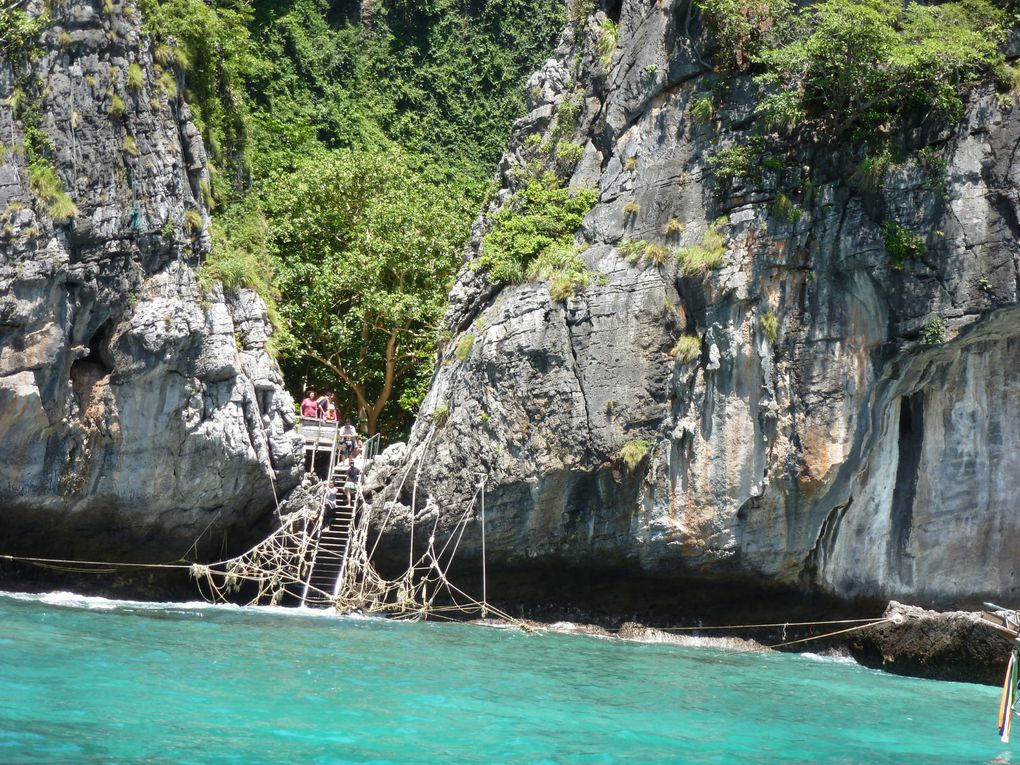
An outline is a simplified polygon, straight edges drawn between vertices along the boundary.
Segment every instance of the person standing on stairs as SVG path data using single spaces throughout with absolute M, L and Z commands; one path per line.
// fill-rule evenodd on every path
M 347 457 L 347 478 L 344 487 L 346 495 L 347 505 L 352 507 L 352 491 L 356 493 L 358 490 L 361 474 L 355 465 L 354 457 Z
M 346 419 L 344 425 L 340 430 L 339 435 L 341 444 L 340 447 L 345 457 L 355 457 L 360 451 L 360 441 L 358 438 L 356 430 L 350 419 Z

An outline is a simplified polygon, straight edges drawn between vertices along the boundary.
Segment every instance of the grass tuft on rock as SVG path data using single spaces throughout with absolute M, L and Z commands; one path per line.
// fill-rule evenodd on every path
M 619 458 L 626 466 L 629 471 L 633 472 L 641 463 L 645 458 L 649 452 L 651 447 L 648 441 L 642 439 L 638 439 L 627 442 L 621 449 L 618 454 Z
M 725 263 L 725 236 L 718 229 L 716 224 L 708 227 L 699 244 L 677 250 L 676 256 L 680 262 L 681 275 L 703 277 L 711 270 L 720 268 Z
M 29 186 L 33 192 L 45 206 L 47 213 L 55 220 L 65 220 L 76 217 L 79 211 L 69 195 L 65 192 L 54 168 L 47 162 L 40 158 L 36 158 L 29 167 Z
M 473 334 L 468 333 L 463 336 L 458 343 L 455 350 L 455 354 L 458 360 L 462 361 L 466 361 L 470 354 L 474 344 L 475 338 Z
M 698 359 L 701 354 L 701 341 L 697 335 L 682 335 L 677 341 L 671 353 L 674 359 L 681 364 L 688 364 Z
M 547 281 L 550 297 L 557 302 L 565 302 L 578 292 L 587 288 L 597 276 L 597 273 L 588 268 L 580 256 L 580 249 L 576 244 L 554 246 L 543 252 L 531 265 L 528 272 L 528 279 Z
M 776 314 L 772 312 L 768 312 L 761 316 L 760 323 L 761 328 L 764 335 L 770 344 L 775 344 L 778 337 L 779 329 L 779 320 Z

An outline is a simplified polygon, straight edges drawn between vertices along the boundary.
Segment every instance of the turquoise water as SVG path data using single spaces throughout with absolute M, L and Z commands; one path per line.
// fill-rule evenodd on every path
M 466 625 L 397 623 L 261 609 L 119 602 L 57 594 L 46 596 L 0 595 L 0 763 L 614 763 L 1020 763 L 1020 744 L 1002 745 L 995 734 L 997 689 L 895 677 L 836 660 L 633 643 L 552 634 L 538 635 Z

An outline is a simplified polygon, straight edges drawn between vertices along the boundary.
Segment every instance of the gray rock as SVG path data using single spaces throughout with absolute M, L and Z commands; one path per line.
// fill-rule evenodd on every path
M 1006 665 L 1012 648 L 1010 640 L 999 633 L 976 613 L 959 611 L 937 612 L 901 604 L 893 600 L 882 615 L 891 621 L 879 623 L 851 635 L 850 649 L 855 659 L 863 664 L 899 674 L 937 679 L 998 685 L 1002 683 Z
M 249 542 L 266 528 L 275 494 L 283 495 L 300 477 L 301 446 L 293 430 L 293 405 L 266 345 L 272 330 L 261 298 L 249 291 L 202 290 L 195 274 L 209 247 L 208 230 L 194 231 L 184 215 L 190 210 L 207 221 L 199 186 L 207 176 L 204 146 L 184 104 L 170 101 L 158 89 L 149 43 L 139 32 L 137 15 L 129 19 L 118 2 L 108 14 L 97 4 L 77 2 L 51 9 L 55 25 L 44 34 L 42 54 L 18 75 L 26 98 L 38 108 L 60 182 L 79 209 L 76 218 L 54 221 L 45 202 L 31 191 L 24 152 L 6 151 L 0 161 L 0 401 L 0 548 L 5 552 L 158 561 L 194 554 L 209 556 Z M 10 147 L 24 143 L 26 126 L 3 100 L 0 104 L 0 136 Z M 15 78 L 10 62 L 0 59 L 0 96 L 9 97 Z M 136 93 L 124 81 L 130 64 L 141 66 L 145 82 Z M 111 114 L 112 93 L 125 101 L 123 118 Z M 62 31 L 71 43 L 57 44 Z
M 667 6 L 624 4 L 611 71 L 604 72 L 595 47 L 599 15 L 565 33 L 555 57 L 529 80 L 532 113 L 518 122 L 500 169 L 505 188 L 487 212 L 506 203 L 529 134 L 551 140 L 556 104 L 580 87 L 584 104 L 573 141 L 589 147 L 570 184 L 597 186 L 599 197 L 579 235 L 592 244 L 583 257 L 604 279 L 563 304 L 552 301 L 545 284 L 500 285 L 472 266 L 487 225 L 484 216 L 476 224 L 446 320 L 454 339 L 444 348 L 403 464 L 390 464 L 390 488 L 420 459 L 418 491 L 381 492 L 404 516 L 394 523 L 393 550 L 405 543 L 413 505 L 438 507 L 440 533 L 451 533 L 482 479 L 486 482 L 486 550 L 490 571 L 510 576 L 528 567 L 549 571 L 626 572 L 636 604 L 645 580 L 675 580 L 678 600 L 700 582 L 813 591 L 844 598 L 901 599 L 948 604 L 1020 596 L 1020 498 L 1011 483 L 1020 470 L 1018 284 L 1019 113 L 984 87 L 971 91 L 962 125 L 931 136 L 918 129 L 898 137 L 910 154 L 926 147 L 946 165 L 935 177 L 915 159 L 889 171 L 876 189 L 862 191 L 849 180 L 862 154 L 803 139 L 776 168 L 722 186 L 707 160 L 720 149 L 748 142 L 757 94 L 751 78 L 733 78 L 725 87 L 699 61 L 683 18 Z M 626 262 L 614 248 L 623 239 L 646 239 L 675 249 L 699 244 L 711 225 L 725 236 L 724 265 L 703 278 L 682 275 L 674 258 L 661 267 Z M 891 219 L 924 237 L 925 254 L 897 269 L 885 249 L 882 223 Z M 681 333 L 700 337 L 702 354 L 694 363 L 677 363 L 667 354 Z M 459 547 L 466 565 L 478 566 L 481 544 L 478 510 Z M 620 450 L 635 440 L 648 442 L 648 454 L 633 473 L 622 464 Z M 923 345 L 923 330 L 938 315 L 947 327 L 945 344 Z M 715 117 L 704 125 L 691 118 L 691 106 L 711 94 Z M 778 319 L 775 343 L 761 329 L 766 314 Z M 468 333 L 475 340 L 464 360 L 452 351 Z M 797 210 L 789 215 L 776 200 L 783 187 Z M 623 215 L 629 201 L 640 205 L 637 214 Z

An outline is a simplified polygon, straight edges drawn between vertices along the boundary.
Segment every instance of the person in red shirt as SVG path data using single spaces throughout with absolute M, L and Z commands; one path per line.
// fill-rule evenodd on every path
M 303 417 L 317 418 L 318 414 L 318 401 L 315 392 L 309 389 L 305 398 L 301 403 L 301 413 Z

